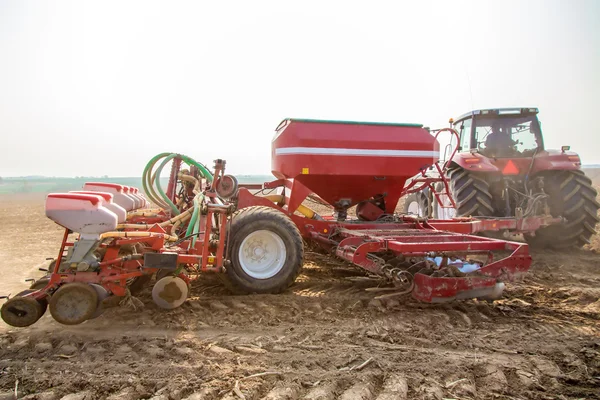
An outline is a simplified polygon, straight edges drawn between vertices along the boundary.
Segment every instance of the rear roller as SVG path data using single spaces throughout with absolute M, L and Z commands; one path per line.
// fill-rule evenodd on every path
M 1 307 L 0 314 L 5 323 L 14 327 L 26 327 L 31 325 L 41 318 L 45 311 L 45 305 L 32 297 L 22 297 L 23 294 L 27 294 L 34 291 L 26 290 L 5 302 Z
M 236 293 L 279 293 L 286 289 L 293 283 L 300 272 L 303 262 L 303 240 L 295 224 L 285 215 L 279 211 L 270 207 L 254 206 L 240 210 L 234 214 L 231 224 L 230 252 L 231 265 L 227 267 L 227 276 L 230 289 Z
M 61 286 L 52 296 L 49 303 L 50 313 L 57 322 L 67 325 L 74 325 L 79 324 L 93 317 L 96 312 L 98 305 L 98 295 L 95 289 L 90 285 L 78 282 L 76 283 L 68 283 Z

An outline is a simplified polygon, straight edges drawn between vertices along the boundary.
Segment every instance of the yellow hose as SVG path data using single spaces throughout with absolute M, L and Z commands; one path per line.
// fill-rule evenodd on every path
M 146 237 L 155 237 L 164 236 L 165 240 L 170 241 L 176 241 L 179 239 L 175 236 L 172 236 L 167 234 L 151 232 L 119 232 L 116 231 L 112 232 L 107 232 L 100 235 L 100 241 L 109 238 L 123 238 Z
M 189 209 L 184 212 L 166 221 L 164 221 L 158 224 L 159 226 L 164 227 L 179 221 L 183 221 L 182 222 L 190 217 L 194 209 Z M 116 229 L 148 229 L 155 224 L 119 224 Z
M 317 215 L 316 212 L 309 208 L 301 204 L 301 205 L 298 206 L 297 211 L 299 212 L 306 217 L 310 219 L 312 219 Z M 268 195 L 263 197 L 275 203 L 281 203 L 285 201 L 284 196 L 282 195 Z
M 158 216 L 158 214 L 163 210 L 159 209 L 147 209 L 143 210 L 140 210 L 133 212 L 126 213 L 128 218 L 136 216 L 147 217 L 153 217 Z
M 199 180 L 194 177 L 190 175 L 185 174 L 181 172 L 178 172 L 178 177 L 181 181 L 185 181 L 194 183 L 193 194 L 198 194 L 200 188 L 200 184 Z
M 188 217 L 191 217 L 193 211 L 193 207 L 184 212 L 170 219 L 159 224 L 159 226 L 164 227 L 174 223 L 178 221 L 182 221 L 188 219 Z

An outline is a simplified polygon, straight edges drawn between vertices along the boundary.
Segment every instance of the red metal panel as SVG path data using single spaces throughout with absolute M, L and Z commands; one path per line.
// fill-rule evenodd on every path
M 477 153 L 459 153 L 453 157 L 452 161 L 463 168 L 473 172 L 495 172 L 500 174 L 510 160 L 520 172 L 521 175 L 525 175 L 531 166 L 531 158 L 526 157 L 520 158 L 502 158 L 492 159 Z M 536 154 L 534 163 L 530 173 L 532 175 L 544 170 L 575 170 L 580 169 L 581 163 L 576 159 L 577 153 L 573 152 L 563 152 L 555 150 L 545 150 Z M 471 162 L 476 159 L 480 160 L 477 162 Z
M 493 289 L 497 282 L 495 278 L 478 277 L 462 278 L 434 277 L 421 274 L 414 275 L 414 288 L 411 295 L 416 299 L 425 302 L 430 302 L 450 301 L 455 299 L 461 294 L 467 298 L 473 296 L 467 296 L 468 292 L 478 289 Z
M 409 126 L 318 121 L 300 121 L 291 120 L 284 128 L 280 129 L 272 143 L 272 172 L 279 179 L 294 178 L 332 205 L 342 200 L 347 200 L 350 206 L 379 194 L 387 193 L 389 202 L 395 207 L 405 181 L 416 174 L 423 168 L 433 164 L 439 158 L 439 144 L 428 131 L 417 126 Z

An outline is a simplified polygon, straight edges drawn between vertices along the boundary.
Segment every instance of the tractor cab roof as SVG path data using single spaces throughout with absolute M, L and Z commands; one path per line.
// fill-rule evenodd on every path
M 536 108 L 525 107 L 523 108 L 508 108 L 486 109 L 474 110 L 470 112 L 464 114 L 454 120 L 455 124 L 463 120 L 476 115 L 485 115 L 490 117 L 495 116 L 511 115 L 515 116 L 534 115 L 540 111 Z

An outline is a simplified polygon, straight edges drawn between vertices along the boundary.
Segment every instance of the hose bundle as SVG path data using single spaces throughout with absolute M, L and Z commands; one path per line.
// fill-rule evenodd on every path
M 145 193 L 150 200 L 162 208 L 171 211 L 171 215 L 175 216 L 171 221 L 175 222 L 171 233 L 174 234 L 179 225 L 190 219 L 186 232 L 186 236 L 193 235 L 192 242 L 195 242 L 200 224 L 200 219 L 199 217 L 201 205 L 204 199 L 200 186 L 202 178 L 211 183 L 214 177 L 206 166 L 185 155 L 174 153 L 161 153 L 150 160 L 143 171 L 142 182 Z M 189 184 L 193 184 L 193 191 L 194 196 L 192 206 L 188 208 L 188 203 L 181 198 L 179 200 L 170 198 L 165 192 L 162 187 L 160 178 L 163 169 L 169 162 L 176 159 L 189 166 L 189 169 L 180 168 L 177 172 L 177 179 L 182 185 Z M 196 177 L 188 173 L 194 166 L 199 176 Z

